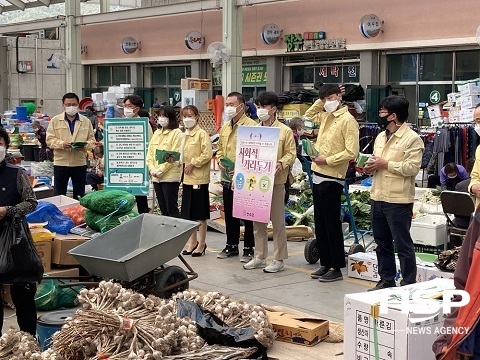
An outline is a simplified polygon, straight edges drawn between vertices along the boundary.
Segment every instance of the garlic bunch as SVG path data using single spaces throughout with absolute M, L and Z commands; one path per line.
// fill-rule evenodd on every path
M 31 335 L 27 333 L 14 330 L 15 329 L 10 329 L 0 337 L 0 359 L 23 360 L 42 360 L 40 348 L 35 338 Z

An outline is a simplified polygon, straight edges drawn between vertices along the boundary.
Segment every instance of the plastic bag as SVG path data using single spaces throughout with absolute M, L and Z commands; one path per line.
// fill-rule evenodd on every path
M 71 308 L 77 306 L 79 302 L 77 297 L 79 293 L 84 287 L 82 286 L 75 286 L 61 289 L 60 284 L 65 283 L 58 280 L 48 279 L 44 279 L 37 287 L 37 291 L 35 297 L 35 303 L 37 310 L 48 311 L 64 308 Z
M 291 172 L 294 177 L 295 177 L 304 173 L 303 172 L 302 164 L 298 158 L 295 158 L 295 161 L 293 165 L 292 164 Z
M 45 226 L 50 231 L 65 235 L 73 228 L 74 224 L 72 220 L 67 216 L 62 213 L 54 204 L 44 201 L 39 201 L 37 207 L 35 211 L 27 215 L 26 218 L 29 223 L 38 223 L 45 222 L 49 223 Z
M 53 172 L 54 167 L 53 162 L 47 161 L 36 163 L 38 162 L 32 162 L 31 167 L 31 175 L 34 176 L 43 176 L 47 177 L 52 178 L 54 174 L 54 170 Z
M 101 214 L 107 215 L 117 210 L 117 214 L 125 214 L 130 212 L 135 205 L 135 196 L 125 191 L 119 190 L 100 190 L 88 194 L 80 199 L 80 204 L 88 209 Z
M 44 228 L 48 223 L 44 222 L 45 223 L 34 223 L 29 224 L 29 228 L 34 242 L 39 242 L 52 240 L 55 236 L 55 233 L 50 232 L 49 230 Z
M 266 348 L 254 337 L 255 332 L 253 328 L 249 327 L 243 328 L 231 328 L 214 315 L 208 311 L 200 308 L 196 303 L 180 299 L 176 300 L 178 304 L 177 317 L 188 317 L 195 322 L 198 330 L 198 334 L 210 345 L 216 344 L 224 346 L 231 346 L 245 348 L 254 347 L 258 349 L 256 353 L 248 358 L 268 360 Z
M 85 223 L 85 214 L 87 209 L 81 205 L 77 205 L 77 206 L 70 207 L 62 211 L 63 214 L 67 216 L 73 220 L 75 226 Z
M 373 178 L 374 177 L 368 177 L 364 179 L 363 179 L 360 184 L 363 186 L 372 186 Z
M 34 245 L 32 237 L 28 227 L 28 224 L 24 217 L 17 216 L 13 217 L 7 217 L 0 221 L 0 283 L 5 284 L 10 284 L 36 282 L 41 280 L 43 276 L 43 266 L 39 255 Z
M 85 222 L 90 229 L 94 230 L 99 231 L 103 233 L 112 229 L 118 226 L 123 223 L 128 221 L 139 215 L 139 213 L 135 211 L 132 211 L 127 214 L 114 214 L 106 215 L 87 209 L 85 216 Z

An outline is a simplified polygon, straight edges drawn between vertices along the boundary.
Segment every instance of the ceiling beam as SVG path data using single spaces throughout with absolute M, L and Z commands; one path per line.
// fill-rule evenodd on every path
M 60 16 L 55 18 L 43 20 L 35 21 L 31 21 L 23 23 L 17 23 L 5 25 L 0 25 L 0 34 L 4 34 L 22 32 L 26 32 L 31 31 L 48 28 L 62 27 L 65 23 L 65 16 Z
M 2 14 L 4 7 L 5 6 L 0 5 L 0 14 Z
M 47 7 L 49 7 L 51 1 L 49 0 L 36 0 L 41 3 Z
M 54 4 L 64 3 L 66 1 L 64 0 L 39 0 L 32 2 L 24 3 L 25 7 L 21 10 L 24 10 L 28 8 L 32 8 L 44 6 L 48 6 Z M 3 8 L 3 12 L 16 11 L 20 10 L 19 9 L 18 7 L 14 5 L 9 5 L 11 6 L 4 6 Z M 9 2 L 13 4 L 13 1 L 7 0 Z M 14 1 L 18 2 L 22 2 L 23 1 L 17 0 Z M 81 0 L 79 1 L 83 2 L 86 0 Z M 46 5 L 47 2 L 50 5 Z
M 23 1 L 19 0 L 6 0 L 10 3 L 17 8 L 23 11 L 24 10 L 25 10 L 26 5 Z

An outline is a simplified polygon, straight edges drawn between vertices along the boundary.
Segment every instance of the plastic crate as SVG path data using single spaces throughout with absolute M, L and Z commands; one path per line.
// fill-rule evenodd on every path
M 414 247 L 415 253 L 424 253 L 437 255 L 441 253 L 444 249 L 443 245 L 439 246 L 430 246 L 426 245 L 414 244 Z

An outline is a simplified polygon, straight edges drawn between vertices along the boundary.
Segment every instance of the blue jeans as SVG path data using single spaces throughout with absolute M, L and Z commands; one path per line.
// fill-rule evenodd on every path
M 416 262 L 413 241 L 410 234 L 410 230 L 413 211 L 413 204 L 397 204 L 371 200 L 371 215 L 372 227 L 374 239 L 377 246 L 376 250 L 378 263 L 378 268 L 381 279 L 393 283 L 396 273 L 394 239 L 403 278 L 402 285 L 416 283 Z

